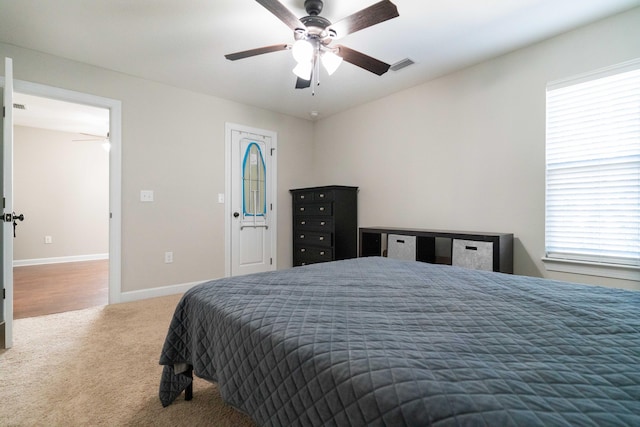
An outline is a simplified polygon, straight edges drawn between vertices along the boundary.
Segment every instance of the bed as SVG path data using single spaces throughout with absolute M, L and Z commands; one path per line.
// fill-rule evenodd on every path
M 521 425 L 640 426 L 640 292 L 615 289 L 379 257 L 366 257 L 212 281 L 194 287 L 183 296 L 176 309 L 161 354 L 160 400 L 165 407 L 191 386 L 191 372 L 218 385 L 222 398 L 262 426 L 362 426 L 367 425 L 410 426 L 500 426 Z

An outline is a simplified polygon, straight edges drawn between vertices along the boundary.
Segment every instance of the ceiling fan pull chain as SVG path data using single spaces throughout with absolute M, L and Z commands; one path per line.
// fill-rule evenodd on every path
M 314 57 L 314 73 L 316 82 L 315 82 L 313 95 L 315 95 L 315 87 L 320 85 L 320 44 L 318 41 L 316 44 L 316 53 Z

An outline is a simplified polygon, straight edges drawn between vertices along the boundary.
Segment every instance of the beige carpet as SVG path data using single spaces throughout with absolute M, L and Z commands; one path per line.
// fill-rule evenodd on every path
M 158 361 L 168 326 L 179 296 L 172 296 L 31 318 L 19 319 L 14 322 L 14 348 L 0 351 L 0 426 L 141 426 L 145 425 L 164 426 L 255 426 L 249 418 L 223 402 L 215 385 L 196 378 L 194 382 L 194 399 L 187 403 L 182 396 L 167 408 L 163 408 L 158 398 L 159 381 L 162 369 Z

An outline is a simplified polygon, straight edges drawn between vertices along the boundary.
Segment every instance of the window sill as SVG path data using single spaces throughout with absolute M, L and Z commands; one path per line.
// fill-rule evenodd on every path
M 551 271 L 587 275 L 636 281 L 640 280 L 640 267 L 611 264 L 592 263 L 592 262 L 569 260 L 543 257 L 542 260 L 547 271 Z

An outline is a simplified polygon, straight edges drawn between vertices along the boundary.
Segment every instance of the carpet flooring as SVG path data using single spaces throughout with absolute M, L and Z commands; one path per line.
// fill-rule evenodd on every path
M 181 397 L 168 407 L 163 409 L 158 397 L 159 382 L 162 369 L 158 362 L 163 342 L 174 310 L 180 296 L 170 296 L 141 301 L 97 307 L 43 316 L 14 320 L 14 347 L 8 350 L 0 350 L 0 426 L 7 426 L 228 426 L 255 426 L 249 417 L 223 402 L 215 385 L 196 378 L 194 382 L 194 398 L 188 403 Z

